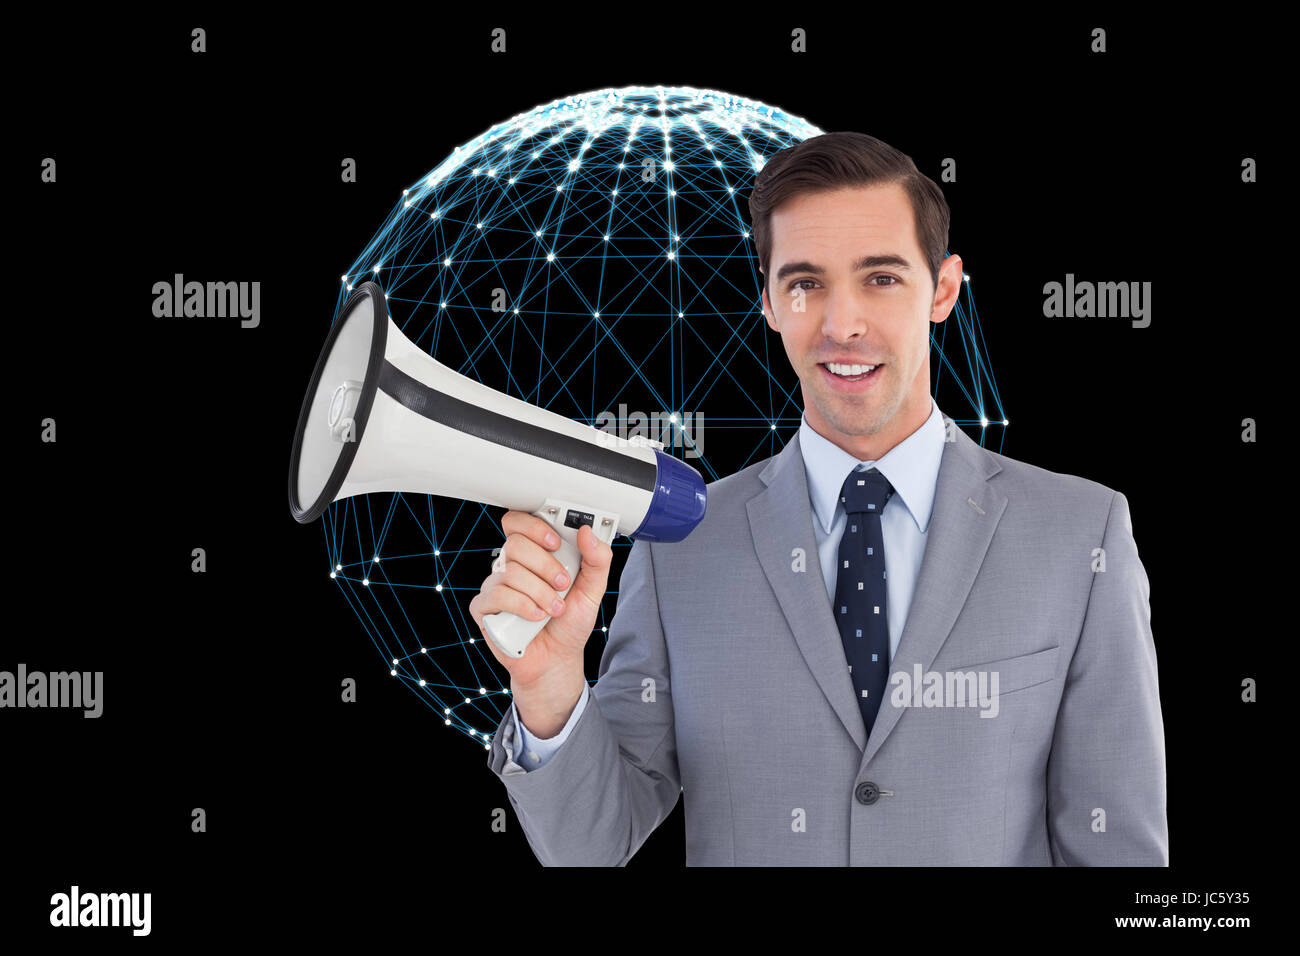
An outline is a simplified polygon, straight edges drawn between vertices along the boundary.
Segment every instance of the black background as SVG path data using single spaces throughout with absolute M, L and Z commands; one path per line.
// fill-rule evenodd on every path
M 668 891 L 664 905 L 717 904 L 768 886 L 801 902 L 787 917 L 802 919 L 810 891 L 838 902 L 869 890 L 898 913 L 982 913 L 979 938 L 1004 939 L 1045 918 L 1074 932 L 1105 927 L 1114 915 L 1162 913 L 1131 904 L 1133 891 L 1244 890 L 1262 901 L 1261 856 L 1274 835 L 1259 800 L 1273 788 L 1262 738 L 1270 703 L 1241 704 L 1240 689 L 1280 638 L 1269 607 L 1280 583 L 1261 518 L 1276 494 L 1278 419 L 1273 265 L 1284 254 L 1262 236 L 1280 214 L 1268 83 L 1256 76 L 1269 26 L 1143 24 L 1110 15 L 972 23 L 950 10 L 910 23 L 883 14 L 671 17 L 660 10 L 603 10 L 584 16 L 359 12 L 294 21 L 195 14 L 63 23 L 53 9 L 15 29 L 9 124 L 11 268 L 7 364 L 17 377 L 8 542 L 10 606 L 0 669 L 104 671 L 104 717 L 85 721 L 77 711 L 8 710 L 0 714 L 9 892 L 0 902 L 6 933 L 48 930 L 49 896 L 76 883 L 89 890 L 151 890 L 156 939 L 241 938 L 255 924 L 316 940 L 346 929 L 420 933 L 432 919 L 502 938 L 498 911 L 529 936 L 555 923 L 526 917 L 564 892 L 563 918 L 585 927 L 586 905 L 618 913 L 607 897 L 577 898 L 567 875 L 545 882 L 511 809 L 506 834 L 489 830 L 490 810 L 509 804 L 480 747 L 449 733 L 411 693 L 393 683 L 321 569 L 322 536 L 291 521 L 284 497 L 289 445 L 306 381 L 336 305 L 338 277 L 392 208 L 397 191 L 493 123 L 572 92 L 641 83 L 717 88 L 774 104 L 827 130 L 861 129 L 903 149 L 936 181 L 942 157 L 957 158 L 959 182 L 941 184 L 954 215 L 949 245 L 972 275 L 986 342 L 1011 420 L 1003 453 L 1123 491 L 1149 581 L 1167 741 L 1171 870 L 1145 873 L 893 872 L 888 877 L 736 875 L 703 896 L 660 876 L 684 862 L 682 803 L 628 865 Z M 188 278 L 261 281 L 262 324 L 153 318 L 152 284 L 181 272 Z M 1070 272 L 1079 279 L 1152 282 L 1152 324 L 1042 318 L 1042 285 Z M 339 704 L 341 677 L 358 678 L 363 704 Z M 789 53 L 789 30 L 805 27 L 811 53 Z M 1109 53 L 1088 52 L 1092 27 L 1108 29 Z M 358 159 L 359 183 L 340 183 L 341 157 Z M 1260 162 L 1260 183 L 1239 181 L 1244 156 Z M 490 30 L 508 30 L 509 53 L 490 53 Z M 58 160 L 58 184 L 40 183 L 40 160 Z M 192 27 L 207 29 L 208 53 L 190 53 Z M 1259 444 L 1239 440 L 1245 417 L 1260 422 Z M 40 443 L 39 421 L 57 420 L 58 443 Z M 208 573 L 190 573 L 194 546 L 207 548 Z M 208 833 L 190 832 L 192 808 L 207 809 Z

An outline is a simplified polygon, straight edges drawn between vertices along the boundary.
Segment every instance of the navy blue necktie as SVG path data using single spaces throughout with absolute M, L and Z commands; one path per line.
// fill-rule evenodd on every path
M 833 610 L 844 645 L 846 658 L 868 737 L 885 692 L 889 663 L 889 635 L 886 610 L 886 578 L 881 521 L 881 514 L 894 489 L 883 475 L 874 468 L 850 472 L 843 485 L 840 500 L 848 514 L 839 549 Z

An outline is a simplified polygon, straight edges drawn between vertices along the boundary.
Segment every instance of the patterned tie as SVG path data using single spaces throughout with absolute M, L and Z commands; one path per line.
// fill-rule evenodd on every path
M 886 610 L 886 576 L 880 513 L 895 490 L 881 473 L 873 468 L 866 471 L 853 470 L 845 480 L 840 497 L 848 516 L 839 549 L 835 595 L 833 609 L 844 645 L 847 662 L 868 737 L 885 691 L 889 666 L 889 635 Z

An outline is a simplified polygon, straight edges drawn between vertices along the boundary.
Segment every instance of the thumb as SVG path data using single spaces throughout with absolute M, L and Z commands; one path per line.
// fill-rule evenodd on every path
M 598 539 L 589 525 L 584 525 L 579 528 L 577 542 L 581 557 L 581 567 L 565 603 L 575 598 L 575 591 L 578 600 L 586 602 L 588 609 L 594 613 L 598 611 L 606 589 L 612 554 L 610 546 Z

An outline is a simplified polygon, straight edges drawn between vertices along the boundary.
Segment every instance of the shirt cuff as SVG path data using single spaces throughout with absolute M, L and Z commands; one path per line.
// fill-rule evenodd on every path
M 586 686 L 564 727 L 552 738 L 538 738 L 529 733 L 519 719 L 517 710 L 512 700 L 511 707 L 515 730 L 514 739 L 518 744 L 511 756 L 516 762 L 527 770 L 539 769 L 560 748 L 585 709 L 590 688 Z

